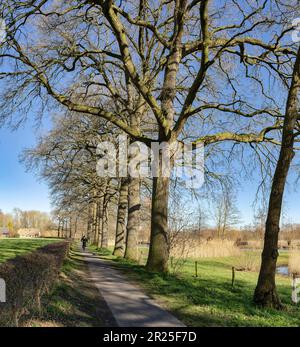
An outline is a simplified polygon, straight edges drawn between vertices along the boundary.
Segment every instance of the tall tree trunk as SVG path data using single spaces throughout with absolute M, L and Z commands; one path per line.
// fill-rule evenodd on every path
M 128 194 L 128 179 L 126 178 L 122 178 L 121 180 L 120 187 L 118 204 L 117 219 L 116 231 L 115 240 L 115 244 L 113 254 L 116 256 L 123 256 L 124 252 L 124 246 L 126 234 L 126 220 L 127 216 Z
M 262 255 L 262 262 L 258 282 L 254 296 L 254 302 L 259 305 L 266 307 L 273 307 L 279 310 L 282 306 L 276 288 L 275 280 L 276 270 L 276 266 L 278 255 L 278 241 L 279 227 L 283 195 L 289 168 L 293 158 L 294 154 L 293 148 L 294 144 L 294 129 L 297 121 L 299 104 L 298 100 L 298 96 L 300 88 L 300 47 L 298 53 L 294 68 L 293 77 L 288 97 L 284 122 L 281 147 L 280 153 L 274 176 L 270 195 L 268 212 L 266 224 L 264 247 Z
M 136 261 L 138 260 L 138 237 L 140 225 L 140 211 L 141 207 L 140 192 L 140 178 L 132 177 L 129 174 L 128 183 L 128 216 L 126 236 L 126 240 L 124 258 Z M 143 101 L 142 97 L 139 101 L 136 111 L 134 108 L 134 89 L 129 77 L 126 76 L 127 89 L 128 93 L 128 104 L 131 110 L 130 121 L 130 126 L 136 129 L 140 129 L 140 118 L 144 110 Z
M 76 240 L 76 237 L 78 229 L 78 217 L 77 215 L 75 219 L 74 232 L 74 237 Z
M 103 212 L 102 221 L 102 233 L 101 244 L 101 248 L 108 248 L 108 204 L 107 197 L 105 197 L 104 200 Z
M 93 204 L 89 203 L 88 213 L 88 217 L 87 226 L 86 235 L 90 235 L 92 226 L 92 205 Z M 84 235 L 83 231 L 82 233 L 82 237 Z
M 72 218 L 70 218 L 69 221 L 69 237 L 71 240 L 72 236 Z
M 61 236 L 61 218 L 59 218 L 58 227 L 57 234 L 58 232 L 58 238 L 62 237 Z
M 101 197 L 99 202 L 98 205 L 98 209 L 97 214 L 98 218 L 97 229 L 97 239 L 96 244 L 98 249 L 102 248 L 101 247 L 102 241 L 102 230 L 103 222 L 102 224 L 103 216 L 103 203 L 104 197 Z
M 66 223 L 65 219 L 63 219 L 62 226 L 62 237 L 65 238 L 66 237 L 65 233 Z
M 168 271 L 168 260 L 169 256 L 168 237 L 168 209 L 169 187 L 169 177 L 153 177 L 152 202 L 151 227 L 151 234 L 149 254 L 147 264 L 146 266 L 149 271 L 166 272 Z
M 96 207 L 96 224 L 94 229 L 92 233 L 93 239 L 93 245 L 97 245 L 98 230 L 99 216 L 98 217 L 99 211 L 98 213 L 99 207 L 99 203 L 97 200 Z
M 129 177 L 128 190 L 128 219 L 127 223 L 126 246 L 125 251 L 124 258 L 138 261 L 138 237 L 140 225 L 140 210 L 141 206 L 140 195 L 140 178 Z
M 110 185 L 109 186 L 109 181 L 108 179 L 103 186 L 102 195 L 99 201 L 99 212 L 98 210 L 99 219 L 97 237 L 97 248 L 106 248 L 108 247 L 107 228 L 107 211 L 108 197 Z
M 94 240 L 96 233 L 97 235 L 97 212 L 98 204 L 96 201 L 92 203 L 92 224 L 91 233 Z M 96 199 L 95 196 L 94 199 Z M 91 235 L 88 236 L 91 237 Z
M 151 233 L 149 254 L 146 267 L 149 271 L 168 272 L 168 266 L 169 251 L 168 242 L 168 209 L 169 187 L 170 177 L 153 177 L 152 205 L 151 224 Z M 177 30 L 174 34 L 172 46 L 166 64 L 163 86 L 160 97 L 162 114 L 165 122 L 160 124 L 158 139 L 160 143 L 164 141 L 171 143 L 175 140 L 170 137 L 170 129 L 174 120 L 175 110 L 174 103 L 176 92 L 176 83 L 179 66 L 182 56 L 182 39 L 184 24 L 185 9 L 187 4 L 187 0 L 177 1 L 174 12 L 174 19 L 176 23 Z

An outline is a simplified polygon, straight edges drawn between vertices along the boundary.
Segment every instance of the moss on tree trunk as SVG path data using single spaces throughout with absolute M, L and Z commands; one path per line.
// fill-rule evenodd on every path
M 151 237 L 149 254 L 147 264 L 146 266 L 149 271 L 162 272 L 168 272 L 168 260 L 169 256 L 168 243 L 168 209 L 169 187 L 169 177 L 158 177 L 153 179 L 152 204 L 151 229 Z

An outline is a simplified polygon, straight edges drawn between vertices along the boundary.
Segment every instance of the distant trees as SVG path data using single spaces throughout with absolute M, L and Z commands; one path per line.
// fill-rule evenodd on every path
M 16 233 L 21 228 L 35 228 L 44 231 L 51 228 L 53 226 L 53 222 L 50 217 L 48 213 L 43 212 L 35 210 L 22 210 L 18 208 L 15 208 L 12 213 L 6 213 L 0 212 L 0 227 L 7 227 L 12 235 Z
M 229 190 L 231 188 L 223 190 L 222 193 L 216 195 L 214 203 L 214 207 L 213 216 L 216 222 L 217 234 L 218 238 L 225 238 L 227 231 L 232 227 L 239 223 L 240 219 L 239 212 L 237 205 L 236 199 L 234 191 Z
M 4 221 L 5 216 L 1 209 L 0 210 L 0 225 L 3 226 L 4 226 L 5 222 Z
M 263 239 L 265 230 L 266 217 L 267 213 L 266 208 L 263 206 L 262 206 L 258 208 L 254 215 L 254 225 L 255 231 L 257 234 L 258 238 Z
M 201 233 L 201 231 L 207 227 L 209 215 L 204 208 L 200 204 L 195 211 L 194 220 L 195 227 L 198 232 Z

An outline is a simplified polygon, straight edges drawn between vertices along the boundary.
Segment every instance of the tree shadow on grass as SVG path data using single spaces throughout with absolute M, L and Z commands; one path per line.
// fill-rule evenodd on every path
M 174 314 L 188 325 L 195 326 L 299 326 L 300 322 L 300 313 L 297 307 L 290 305 L 290 287 L 283 285 L 278 285 L 278 289 L 283 301 L 286 305 L 286 309 L 282 311 L 278 311 L 271 309 L 260 309 L 253 304 L 253 294 L 255 287 L 255 281 L 249 282 L 248 277 L 236 280 L 233 289 L 231 285 L 231 278 L 213 277 L 204 278 L 204 276 L 196 278 L 188 274 L 180 275 L 152 273 L 147 272 L 144 267 L 133 263 L 126 262 L 122 259 L 115 259 L 116 267 L 125 271 L 128 277 L 137 282 L 153 297 L 160 298 L 168 303 Z

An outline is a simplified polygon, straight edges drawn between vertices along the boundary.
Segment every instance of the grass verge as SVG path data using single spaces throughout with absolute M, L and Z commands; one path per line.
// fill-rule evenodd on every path
M 160 302 L 163 306 L 172 312 L 187 325 L 195 327 L 218 326 L 300 326 L 300 313 L 299 306 L 291 305 L 291 286 L 290 279 L 280 275 L 277 276 L 277 284 L 279 293 L 285 306 L 285 310 L 279 311 L 268 309 L 261 309 L 254 306 L 252 302 L 252 298 L 258 276 L 258 272 L 236 272 L 235 288 L 231 288 L 231 266 L 237 260 L 233 257 L 219 258 L 207 258 L 198 260 L 198 278 L 194 277 L 194 261 L 187 260 L 179 274 L 164 274 L 146 272 L 143 266 L 112 256 L 110 250 L 97 250 L 91 246 L 92 251 L 101 257 L 113 261 L 116 267 L 125 272 L 129 279 L 139 284 L 145 291 L 149 295 Z M 283 253 L 279 259 L 279 265 L 287 264 L 287 255 Z

